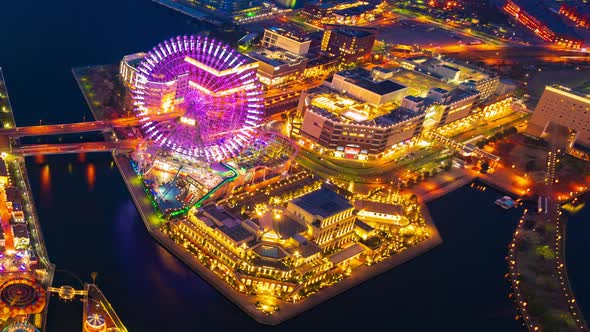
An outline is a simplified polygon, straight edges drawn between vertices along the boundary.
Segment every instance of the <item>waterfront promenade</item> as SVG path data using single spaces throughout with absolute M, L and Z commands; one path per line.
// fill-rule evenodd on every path
M 558 205 L 550 202 L 552 212 L 546 215 L 533 212 L 526 212 L 520 220 L 509 248 L 508 260 L 509 274 L 516 303 L 526 326 L 531 331 L 545 330 L 550 331 L 589 331 L 570 286 L 565 259 L 566 221 L 561 215 Z
M 554 186 L 558 181 L 558 165 L 562 157 L 567 135 L 563 128 L 551 127 L 550 142 L 550 148 L 547 154 L 547 158 L 544 178 L 536 187 L 539 198 L 536 211 L 530 211 L 526 210 L 518 225 L 509 248 L 508 260 L 510 277 L 517 304 L 526 325 L 530 331 L 588 331 L 588 327 L 573 294 L 567 273 L 565 254 L 566 220 L 562 213 L 559 202 L 554 196 Z
M 37 280 L 45 290 L 52 285 L 55 271 L 55 267 L 50 261 L 33 198 L 33 194 L 31 188 L 25 165 L 25 160 L 23 156 L 18 154 L 3 154 L 3 162 L 5 162 L 6 166 L 12 185 L 17 188 L 22 204 L 25 216 L 25 222 L 28 227 L 30 238 L 30 250 L 34 252 L 39 261 L 39 265 L 45 269 L 36 276 Z M 2 70 L 0 68 L 0 122 L 3 128 L 16 128 L 14 116 Z M 46 304 L 41 313 L 39 314 L 40 320 L 35 322 L 36 327 L 44 331 L 46 330 L 48 307 Z M 50 299 L 50 292 L 46 291 L 44 302 L 48 304 Z M 8 146 L 11 144 L 6 136 L 2 142 L 2 146 Z M 16 273 L 15 278 L 21 274 Z M 11 271 L 10 275 L 15 274 Z
M 260 298 L 241 293 L 231 287 L 215 273 L 204 266 L 189 252 L 160 231 L 161 220 L 155 212 L 145 191 L 140 177 L 135 174 L 126 155 L 114 153 L 114 158 L 118 167 L 148 231 L 158 242 L 211 284 L 220 292 L 253 318 L 262 324 L 275 325 L 293 317 L 369 279 L 387 271 L 424 253 L 442 243 L 442 239 L 425 206 L 421 207 L 431 237 L 379 263 L 369 266 L 364 265 L 358 268 L 348 277 L 336 284 L 321 290 L 317 293 L 297 303 L 280 302 L 280 311 L 268 315 L 256 308 L 256 303 Z
M 521 197 L 529 193 L 527 190 L 529 185 L 529 181 L 513 172 L 508 168 L 500 167 L 492 173 L 485 174 L 466 168 L 456 168 L 454 167 L 449 170 L 441 173 L 431 178 L 426 179 L 414 186 L 404 191 L 415 194 L 421 202 L 427 203 L 474 181 L 479 181 L 495 189 L 517 197 Z

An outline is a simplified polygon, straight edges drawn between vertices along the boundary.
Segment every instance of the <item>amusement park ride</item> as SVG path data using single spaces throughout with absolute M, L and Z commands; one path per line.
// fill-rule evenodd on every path
M 253 149 L 253 144 L 270 137 L 261 130 L 264 104 L 263 90 L 256 77 L 257 63 L 234 50 L 224 43 L 199 36 L 182 36 L 165 41 L 152 49 L 138 66 L 138 73 L 133 90 L 135 116 L 140 120 L 140 129 L 145 140 L 134 152 L 132 157 L 136 166 L 137 173 L 141 175 L 148 185 L 155 202 L 165 215 L 187 210 L 229 180 L 235 178 L 240 168 L 236 161 L 247 156 L 266 154 L 266 143 L 255 145 L 261 149 Z M 152 118 L 174 112 L 181 115 L 162 121 L 154 121 Z

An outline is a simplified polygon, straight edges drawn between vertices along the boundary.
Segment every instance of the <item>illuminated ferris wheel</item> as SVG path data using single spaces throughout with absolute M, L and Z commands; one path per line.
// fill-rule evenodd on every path
M 226 44 L 206 37 L 194 36 L 181 36 L 164 41 L 154 47 L 146 56 L 138 68 L 138 78 L 134 91 L 135 115 L 141 119 L 141 127 L 146 139 L 190 159 L 219 160 L 233 156 L 249 143 L 255 130 L 261 121 L 263 110 L 263 91 L 256 77 L 257 63 L 234 50 Z

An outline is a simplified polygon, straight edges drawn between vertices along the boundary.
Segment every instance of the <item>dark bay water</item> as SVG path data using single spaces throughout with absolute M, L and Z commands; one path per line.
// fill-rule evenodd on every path
M 587 202 L 585 207 L 577 214 L 568 216 L 567 236 L 566 245 L 566 258 L 568 270 L 568 274 L 573 291 L 585 317 L 587 322 L 590 317 L 590 261 L 589 257 L 590 251 L 590 243 L 588 240 L 588 234 L 590 234 L 590 202 Z
M 99 272 L 98 282 L 130 331 L 202 331 L 214 328 L 223 331 L 240 328 L 245 331 L 262 330 L 293 331 L 312 330 L 320 326 L 329 326 L 336 330 L 396 329 L 407 331 L 525 331 L 515 319 L 514 304 L 507 297 L 510 288 L 503 276 L 506 272 L 505 254 L 512 232 L 521 212 L 516 210 L 506 212 L 494 206 L 493 201 L 501 194 L 489 190 L 482 192 L 465 187 L 430 204 L 431 212 L 446 242 L 431 252 L 355 288 L 277 327 L 265 327 L 256 323 L 151 239 L 145 230 L 116 168 L 107 153 L 48 157 L 44 160 L 29 157 L 27 164 L 36 203 L 51 258 L 58 268 L 70 272 L 58 272 L 56 283 L 77 284 L 71 273 L 87 281 L 92 270 Z M 73 122 L 91 116 L 71 74 L 71 67 L 118 62 L 123 55 L 149 48 L 161 40 L 179 34 L 198 32 L 207 27 L 147 0 L 3 1 L 0 5 L 0 65 L 3 69 L 18 124 Z M 47 331 L 80 331 L 80 304 L 52 300 Z

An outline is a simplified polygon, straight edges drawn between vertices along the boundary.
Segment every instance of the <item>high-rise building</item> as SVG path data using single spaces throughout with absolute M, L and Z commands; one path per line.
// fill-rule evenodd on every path
M 308 52 L 310 47 L 311 41 L 305 32 L 300 29 L 291 26 L 287 27 L 281 27 L 275 26 L 265 29 L 262 41 L 262 46 L 268 48 L 277 47 L 298 55 L 306 55 Z
M 541 136 L 545 131 L 551 122 L 567 127 L 575 132 L 575 142 L 590 148 L 590 94 L 560 85 L 552 85 L 546 87 L 536 108 L 529 122 L 527 133 L 537 136 Z
M 322 249 L 329 248 L 337 248 L 348 242 L 351 242 L 353 235 L 354 224 L 356 217 L 354 213 L 354 206 L 345 198 L 330 189 L 323 188 L 318 190 L 297 198 L 289 202 L 286 209 L 287 215 L 302 224 L 306 226 L 313 239 Z
M 578 26 L 583 28 L 590 29 L 590 5 L 580 2 L 574 2 L 570 3 L 563 3 L 560 8 L 559 14 L 567 18 Z
M 269 87 L 275 87 L 299 79 L 306 67 L 308 60 L 306 57 L 282 50 L 275 47 L 264 49 L 249 53 L 248 56 L 259 63 L 257 74 L 260 82 Z
M 120 77 L 125 86 L 131 89 L 134 89 L 137 83 L 138 75 L 138 67 L 141 62 L 146 57 L 146 53 L 140 52 L 124 56 L 120 62 L 119 71 Z
M 576 32 L 561 21 L 560 17 L 552 12 L 540 1 L 532 1 L 528 2 L 515 0 L 506 0 L 503 10 L 505 12 L 545 41 L 563 47 L 580 49 L 583 44 L 583 40 Z
M 481 95 L 481 99 L 485 99 L 491 96 L 497 92 L 498 87 L 500 84 L 500 76 L 491 75 L 491 76 L 479 79 L 480 80 L 469 79 L 461 83 L 458 87 L 463 90 L 470 91 L 478 91 Z
M 355 27 L 336 25 L 326 25 L 321 44 L 321 51 L 330 57 L 340 58 L 343 62 L 363 61 L 367 60 L 370 55 L 376 39 L 377 32 L 377 28 Z

